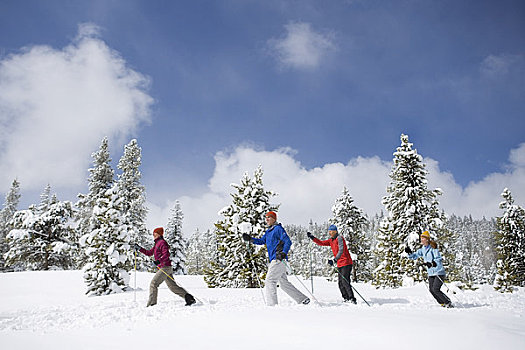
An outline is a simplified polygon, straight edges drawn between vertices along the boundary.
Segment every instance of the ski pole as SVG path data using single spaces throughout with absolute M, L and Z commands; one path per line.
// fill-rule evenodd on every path
M 351 284 L 342 274 L 338 269 L 334 267 L 334 268 L 338 273 L 350 286 L 359 296 L 370 308 L 371 306 L 361 295 Z
M 261 281 L 257 270 L 253 261 L 254 260 L 251 260 L 252 266 L 254 269 L 257 279 L 259 287 L 263 300 L 266 306 L 266 299 L 263 290 Z
M 161 271 L 169 278 L 174 282 L 176 283 L 173 277 L 168 274 L 157 265 L 154 265 L 158 268 L 157 269 Z
M 448 286 L 439 276 L 440 275 L 436 275 L 436 277 L 440 280 L 447 290 L 447 292 L 452 292 L 452 294 L 456 294 L 455 291 L 451 291 Z M 423 272 L 424 268 L 428 266 L 425 266 L 427 265 L 421 264 L 419 265 L 419 269 L 421 273 L 423 276 L 424 278 Z M 427 282 L 425 278 L 424 280 L 428 288 L 430 288 L 430 287 Z
M 251 259 L 250 260 L 253 268 L 256 275 L 260 291 L 265 305 L 267 305 L 265 296 L 263 291 L 262 284 L 255 265 L 253 261 L 253 254 L 251 254 L 249 247 L 249 241 L 247 241 L 246 244 L 246 248 L 249 254 Z M 241 238 L 239 239 L 243 240 L 241 235 Z
M 308 292 L 312 297 L 317 304 L 321 306 L 323 306 L 317 299 L 314 295 L 314 294 L 309 291 L 309 290 L 304 284 L 293 272 L 291 268 L 286 262 L 283 258 L 282 262 L 286 265 L 285 266 L 289 271 L 291 274 L 295 276 L 295 277 L 300 283 Z
M 313 275 L 312 258 L 312 252 L 311 250 L 312 244 L 309 244 L 309 252 L 310 268 L 310 272 L 311 290 L 313 294 L 314 292 L 314 286 Z
M 452 294 L 455 294 L 455 291 L 451 291 L 446 283 L 441 279 L 442 278 L 438 275 L 435 276 L 438 277 L 438 278 L 446 288 L 448 293 L 452 292 Z
M 134 254 L 134 302 L 136 302 L 136 298 L 137 274 L 137 252 L 135 249 Z

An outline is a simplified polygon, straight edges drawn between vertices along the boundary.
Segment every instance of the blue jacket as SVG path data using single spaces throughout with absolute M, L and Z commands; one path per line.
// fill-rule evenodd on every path
M 428 276 L 435 276 L 439 275 L 440 276 L 445 275 L 445 270 L 442 261 L 442 257 L 437 248 L 435 249 L 429 245 L 419 248 L 415 253 L 409 254 L 409 259 L 415 260 L 421 256 L 425 262 L 430 262 L 435 261 L 437 266 L 428 268 L 427 269 Z
M 290 239 L 283 227 L 279 224 L 275 224 L 266 230 L 264 235 L 260 238 L 252 238 L 251 242 L 255 244 L 260 245 L 266 244 L 267 249 L 268 253 L 268 257 L 270 262 L 276 258 L 276 252 L 278 251 L 287 254 L 292 244 Z

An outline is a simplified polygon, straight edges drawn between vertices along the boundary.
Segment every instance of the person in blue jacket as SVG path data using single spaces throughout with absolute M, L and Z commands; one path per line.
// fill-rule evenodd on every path
M 254 238 L 244 232 L 243 239 L 257 245 L 266 245 L 268 253 L 269 265 L 266 277 L 266 286 L 265 286 L 267 305 L 272 307 L 278 303 L 277 296 L 277 282 L 282 290 L 298 303 L 307 304 L 311 301 L 288 281 L 287 277 L 286 266 L 283 260 L 287 259 L 287 254 L 292 244 L 291 240 L 280 223 L 277 223 L 277 214 L 271 211 L 266 214 L 265 219 L 268 227 L 264 235 L 260 238 Z
M 415 252 L 413 252 L 407 245 L 405 251 L 410 259 L 415 260 L 422 257 L 424 261 L 424 264 L 427 268 L 427 272 L 429 280 L 429 288 L 430 292 L 437 301 L 439 303 L 444 307 L 452 308 L 453 306 L 450 299 L 440 290 L 445 278 L 445 270 L 443 266 L 441 254 L 437 248 L 437 244 L 431 239 L 428 231 L 424 231 L 420 236 L 422 247 Z

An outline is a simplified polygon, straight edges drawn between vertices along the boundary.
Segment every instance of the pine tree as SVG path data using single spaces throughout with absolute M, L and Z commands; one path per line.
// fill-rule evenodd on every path
M 18 207 L 21 195 L 20 194 L 20 183 L 15 179 L 12 183 L 10 190 L 6 196 L 3 208 L 0 212 L 0 271 L 5 270 L 5 262 L 4 255 L 9 249 L 9 247 L 6 239 L 7 235 L 11 230 L 13 228 L 11 220 L 16 212 Z
M 80 237 L 90 233 L 93 229 L 90 224 L 93 222 L 93 211 L 97 201 L 105 196 L 106 191 L 112 187 L 114 183 L 114 171 L 111 166 L 111 160 L 108 145 L 108 140 L 106 136 L 102 141 L 98 151 L 92 154 L 93 162 L 93 166 L 89 171 L 90 175 L 88 179 L 88 186 L 89 190 L 88 194 L 78 194 L 79 199 L 76 205 L 78 209 L 77 219 L 78 221 L 78 232 Z M 78 266 L 84 266 L 86 257 L 81 253 L 77 258 L 78 262 Z M 83 253 L 84 249 L 79 251 Z
M 265 225 L 264 214 L 278 207 L 269 203 L 270 197 L 275 194 L 271 191 L 265 191 L 262 181 L 263 169 L 259 166 L 254 173 L 253 180 L 246 172 L 242 178 L 240 184 L 231 184 L 235 191 L 232 195 L 232 204 L 221 210 L 220 215 L 224 216 L 215 224 L 216 228 L 217 251 L 218 261 L 211 262 L 211 268 L 205 272 L 205 280 L 209 287 L 257 288 L 266 274 L 266 252 L 264 248 L 247 243 L 242 240 L 242 233 L 247 233 L 255 237 L 261 237 L 264 232 Z
M 506 187 L 502 194 L 504 201 L 500 203 L 499 207 L 505 211 L 503 215 L 497 218 L 498 231 L 496 232 L 497 252 L 498 256 L 497 267 L 497 274 L 495 282 L 495 289 L 501 292 L 512 292 L 515 286 L 525 286 L 525 209 L 515 204 L 510 191 Z
M 309 249 L 307 240 L 310 239 L 305 239 L 307 230 L 303 227 L 295 225 L 291 225 L 287 224 L 289 225 L 284 225 L 285 230 L 293 243 L 292 247 L 288 253 L 289 263 L 292 269 L 296 275 L 300 275 L 306 278 L 310 278 L 310 271 L 311 255 Z
M 370 221 L 366 231 L 367 240 L 370 242 L 371 256 L 369 260 L 364 263 L 368 266 L 365 268 L 369 271 L 372 271 L 370 278 L 367 282 L 372 281 L 375 269 L 380 265 L 379 257 L 375 254 L 377 246 L 379 242 L 377 241 L 381 224 L 384 220 L 384 214 L 382 209 L 379 214 L 374 215 Z
M 456 233 L 447 229 L 448 228 L 443 227 L 438 231 L 435 237 L 439 237 L 437 243 L 439 251 L 442 256 L 442 260 L 443 266 L 446 272 L 446 277 L 448 281 L 461 281 L 462 266 L 457 263 L 455 258 L 456 252 L 455 247 L 455 243 L 458 237 Z
M 176 201 L 174 206 L 171 210 L 171 214 L 166 227 L 165 238 L 170 248 L 170 255 L 174 274 L 182 275 L 186 273 L 185 269 L 186 259 L 185 250 L 187 243 L 183 236 L 182 229 L 183 218 L 184 216 L 179 201 Z
M 407 245 L 414 251 L 419 248 L 419 235 L 426 230 L 438 238 L 442 232 L 445 219 L 442 212 L 438 210 L 437 196 L 441 194 L 441 189 L 436 189 L 432 191 L 427 188 L 427 172 L 420 156 L 409 141 L 407 135 L 401 134 L 401 145 L 394 154 L 394 164 L 390 175 L 391 181 L 387 189 L 387 194 L 383 199 L 383 203 L 389 214 L 382 223 L 378 236 L 378 244 L 376 248 L 376 253 L 380 260 L 380 265 L 374 271 L 374 278 L 373 283 L 378 286 L 398 287 L 406 277 L 419 281 L 423 279 L 415 261 L 400 256 Z
M 126 269 L 134 261 L 129 255 L 131 236 L 131 230 L 121 212 L 123 198 L 120 195 L 118 187 L 115 185 L 106 191 L 105 195 L 98 199 L 93 210 L 93 215 L 89 224 L 92 230 L 81 237 L 81 245 L 86 247 L 85 252 L 87 261 L 83 269 L 85 282 L 87 286 L 87 295 L 102 295 L 121 292 L 126 290 L 129 283 L 129 274 Z
M 495 264 L 494 247 L 494 231 L 496 230 L 494 222 L 485 219 L 475 220 L 470 216 L 466 216 L 462 218 L 452 215 L 447 221 L 446 226 L 448 231 L 455 232 L 455 242 L 452 246 L 455 255 L 450 259 L 454 261 L 454 269 L 447 267 L 447 275 L 450 280 L 459 281 L 463 282 L 463 287 L 469 289 L 476 289 L 475 284 L 484 284 L 491 283 L 494 279 L 495 273 L 494 268 Z
M 12 222 L 13 228 L 7 236 L 7 240 L 10 248 L 6 255 L 6 264 L 18 270 L 28 269 L 33 270 L 66 269 L 73 267 L 73 256 L 76 249 L 75 236 L 71 223 L 74 213 L 72 204 L 68 201 L 58 201 L 55 196 L 50 198 L 50 186 L 48 185 L 41 196 L 41 203 L 37 206 L 32 206 L 27 210 L 18 211 L 14 214 Z
M 446 221 L 446 228 L 451 232 L 455 232 L 457 236 L 453 248 L 455 252 L 453 259 L 454 259 L 454 266 L 458 267 L 455 271 L 455 276 L 450 276 L 450 272 L 447 273 L 449 279 L 465 283 L 465 288 L 471 288 L 473 281 L 468 279 L 469 273 L 465 268 L 471 255 L 471 251 L 470 247 L 471 243 L 471 236 L 470 232 L 466 227 L 468 218 L 462 219 L 454 215 L 453 215 Z
M 187 273 L 191 275 L 202 275 L 211 268 L 211 263 L 217 259 L 217 251 L 216 236 L 215 232 L 208 230 L 201 234 L 198 229 L 194 233 L 190 238 L 186 250 L 186 256 L 187 258 L 186 263 Z
M 478 232 L 480 238 L 478 247 L 481 249 L 480 253 L 481 259 L 484 269 L 484 274 L 482 278 L 483 283 L 493 284 L 497 273 L 496 264 L 496 246 L 494 233 L 497 229 L 496 220 L 494 219 L 488 220 L 484 217 L 476 222 L 476 232 Z
M 141 183 L 141 173 L 139 170 L 141 163 L 141 149 L 138 145 L 137 140 L 133 139 L 125 146 L 124 153 L 118 163 L 118 167 L 122 172 L 119 176 L 117 181 L 118 195 L 121 199 L 119 202 L 121 206 L 120 211 L 126 227 L 130 230 L 131 238 L 131 242 L 139 244 L 141 246 L 149 246 L 149 237 L 146 224 L 147 209 L 145 205 L 145 188 Z M 142 254 L 137 257 L 137 264 L 139 269 L 146 269 L 151 266 L 148 259 L 145 255 Z M 128 266 L 131 270 L 134 253 L 131 249 L 128 253 Z
M 321 276 L 330 279 L 334 276 L 334 269 L 326 262 L 334 257 L 331 250 L 326 247 L 317 245 L 308 238 L 306 233 L 309 232 L 318 237 L 322 237 L 326 234 L 328 225 L 327 223 L 319 224 L 313 223 L 311 219 L 308 228 L 295 225 L 286 225 L 285 228 L 293 243 L 289 253 L 290 261 L 289 263 L 295 274 L 308 278 L 312 276 Z
M 349 250 L 353 258 L 353 277 L 354 281 L 361 280 L 370 280 L 371 271 L 365 270 L 366 266 L 364 262 L 370 258 L 370 245 L 366 238 L 364 232 L 368 223 L 366 218 L 361 209 L 354 205 L 353 200 L 347 188 L 344 186 L 341 196 L 337 198 L 332 210 L 333 216 L 332 223 L 338 227 L 338 233 L 345 238 Z M 359 266 L 362 260 L 363 266 Z
M 54 197 L 51 196 L 51 187 L 49 183 L 44 189 L 44 190 L 40 196 L 40 202 L 38 206 L 37 207 L 37 211 L 41 213 L 45 212 L 48 208 L 52 201 L 53 201 Z

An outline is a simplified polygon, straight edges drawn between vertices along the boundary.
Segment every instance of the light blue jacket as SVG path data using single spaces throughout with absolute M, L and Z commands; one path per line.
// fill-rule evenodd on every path
M 432 248 L 430 244 L 419 249 L 414 253 L 408 255 L 409 259 L 415 260 L 421 256 L 425 262 L 429 262 L 436 261 L 436 267 L 431 267 L 427 269 L 428 276 L 440 276 L 445 275 L 445 270 L 443 266 L 442 260 L 442 256 L 437 248 L 436 249 Z
M 276 258 L 276 252 L 278 251 L 287 254 L 292 244 L 290 239 L 283 227 L 279 224 L 275 224 L 266 230 L 265 234 L 260 238 L 252 238 L 252 243 L 259 245 L 267 244 L 266 245 L 268 253 L 268 257 L 270 262 Z

